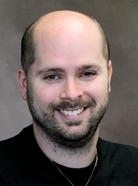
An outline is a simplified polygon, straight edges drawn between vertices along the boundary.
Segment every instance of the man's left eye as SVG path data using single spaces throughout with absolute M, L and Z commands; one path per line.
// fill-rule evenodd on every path
M 83 78 L 87 77 L 85 78 L 89 77 L 92 77 L 96 75 L 97 74 L 96 71 L 84 71 L 86 72 L 82 72 L 80 75 L 80 77 L 85 77 Z

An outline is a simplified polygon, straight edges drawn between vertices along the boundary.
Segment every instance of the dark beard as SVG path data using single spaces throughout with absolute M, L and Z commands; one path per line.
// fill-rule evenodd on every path
M 54 117 L 54 113 L 56 109 L 57 110 L 61 109 L 65 110 L 68 108 L 91 108 L 92 110 L 96 107 L 96 103 L 93 99 L 88 102 L 84 102 L 80 99 L 75 101 L 76 102 L 68 101 L 64 101 L 59 104 L 56 105 L 50 104 L 47 110 L 49 111 L 48 113 L 44 113 L 39 106 L 39 113 L 38 110 L 38 106 L 37 109 L 35 103 L 34 105 L 33 96 L 31 90 L 28 90 L 27 94 L 27 98 L 29 109 L 32 115 L 34 121 L 49 138 L 50 140 L 63 147 L 75 149 L 80 148 L 86 145 L 91 140 L 95 133 L 100 122 L 104 115 L 107 106 L 108 100 L 106 100 L 106 104 L 100 107 L 98 112 L 97 112 L 94 116 L 92 112 L 92 116 L 87 122 L 89 123 L 89 127 L 87 129 L 86 133 L 82 135 L 71 135 L 65 134 L 56 121 Z M 74 121 L 66 123 L 66 124 L 71 126 L 72 125 L 79 125 L 81 121 Z

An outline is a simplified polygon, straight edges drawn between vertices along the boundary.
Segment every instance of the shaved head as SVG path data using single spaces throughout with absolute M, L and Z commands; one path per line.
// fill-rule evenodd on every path
M 78 12 L 70 11 L 56 11 L 49 13 L 39 18 L 34 22 L 26 29 L 22 39 L 21 52 L 21 62 L 23 69 L 27 75 L 29 67 L 35 62 L 37 54 L 36 55 L 36 50 L 38 43 L 38 38 L 40 42 L 42 39 L 46 39 L 48 43 L 52 41 L 50 40 L 53 36 L 58 39 L 62 37 L 62 41 L 65 41 L 67 37 L 71 37 L 72 40 L 74 40 L 74 45 L 79 39 L 79 41 L 82 39 L 81 36 L 82 33 L 86 33 L 88 36 L 92 34 L 94 38 L 98 38 L 98 40 L 101 40 L 101 45 L 103 57 L 108 61 L 110 59 L 110 55 L 108 43 L 106 37 L 102 28 L 98 22 L 93 18 Z M 88 40 L 89 38 L 88 37 L 84 38 L 84 39 Z M 47 35 L 47 37 L 44 36 Z
M 100 121 L 105 113 L 108 102 L 108 95 L 110 91 L 110 83 L 112 72 L 112 66 L 109 57 L 108 45 L 103 31 L 99 23 L 95 19 L 74 11 L 56 11 L 45 15 L 36 20 L 33 24 L 29 26 L 26 30 L 22 40 L 22 63 L 23 69 L 18 70 L 18 81 L 20 85 L 23 98 L 26 99 L 33 119 L 34 126 L 39 127 L 49 140 L 65 148 L 82 148 L 88 145 L 91 141 L 96 133 Z

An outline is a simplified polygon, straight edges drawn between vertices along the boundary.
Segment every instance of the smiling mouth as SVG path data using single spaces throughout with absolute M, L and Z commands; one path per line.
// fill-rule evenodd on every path
M 61 113 L 65 115 L 66 116 L 72 117 L 73 116 L 77 116 L 81 114 L 86 108 L 79 108 L 81 109 L 77 109 L 71 110 L 73 109 L 69 110 L 70 109 L 66 110 L 62 110 L 62 109 L 58 111 Z

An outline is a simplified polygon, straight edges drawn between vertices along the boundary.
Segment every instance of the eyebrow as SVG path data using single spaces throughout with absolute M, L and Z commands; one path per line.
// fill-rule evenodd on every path
M 97 65 L 84 65 L 78 68 L 79 71 L 91 69 L 98 70 L 101 68 Z
M 37 74 L 40 75 L 42 75 L 49 72 L 63 73 L 66 71 L 64 69 L 60 68 L 45 68 L 38 70 Z M 98 70 L 101 68 L 97 65 L 92 65 L 94 64 L 90 65 L 82 65 L 82 66 L 77 68 L 77 71 L 87 70 L 90 69 Z
M 54 72 L 63 73 L 65 71 L 63 69 L 59 68 L 46 68 L 38 70 L 37 74 L 40 75 L 42 75 L 48 72 Z

